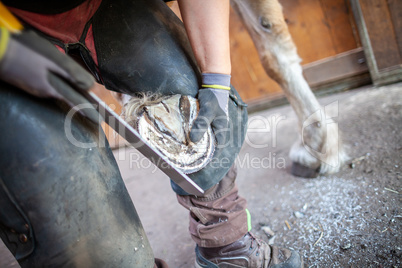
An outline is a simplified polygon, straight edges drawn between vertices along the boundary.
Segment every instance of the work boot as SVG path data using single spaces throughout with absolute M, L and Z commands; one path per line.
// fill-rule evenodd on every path
M 256 238 L 249 232 L 242 238 L 228 245 L 221 247 L 210 248 L 196 247 L 196 258 L 195 267 L 198 268 L 298 268 L 303 267 L 303 262 L 299 255 L 296 251 L 291 250 L 269 245 L 263 241 Z

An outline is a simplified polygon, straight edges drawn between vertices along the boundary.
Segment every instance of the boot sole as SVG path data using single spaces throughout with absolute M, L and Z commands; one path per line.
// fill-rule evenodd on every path
M 205 267 L 201 267 L 197 262 L 196 260 L 194 263 L 194 268 L 203 268 Z M 304 261 L 302 257 L 301 260 L 301 266 L 299 267 L 304 268 Z

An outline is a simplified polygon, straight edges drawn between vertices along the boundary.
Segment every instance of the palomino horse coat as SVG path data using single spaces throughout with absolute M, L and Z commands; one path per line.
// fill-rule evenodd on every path
M 340 142 L 337 125 L 325 114 L 325 109 L 321 107 L 302 74 L 301 62 L 284 18 L 281 5 L 277 0 L 231 0 L 232 7 L 238 14 L 249 33 L 256 47 L 263 66 L 267 74 L 280 85 L 298 118 L 300 135 L 298 141 L 291 147 L 290 157 L 293 162 L 292 174 L 304 177 L 314 177 L 320 174 L 336 173 L 347 158 Z

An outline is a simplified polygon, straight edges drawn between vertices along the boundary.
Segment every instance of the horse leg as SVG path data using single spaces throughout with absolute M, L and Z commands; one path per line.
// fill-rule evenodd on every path
M 327 110 L 321 107 L 302 74 L 301 60 L 298 55 L 296 47 L 293 42 L 283 15 L 282 8 L 277 0 L 231 0 L 232 7 L 238 13 L 249 33 L 257 49 L 263 66 L 267 74 L 279 84 L 298 117 L 300 134 L 299 139 L 291 148 L 290 157 L 293 162 L 292 174 L 303 177 L 314 177 L 320 174 L 337 172 L 346 158 L 340 143 L 337 124 L 330 118 Z

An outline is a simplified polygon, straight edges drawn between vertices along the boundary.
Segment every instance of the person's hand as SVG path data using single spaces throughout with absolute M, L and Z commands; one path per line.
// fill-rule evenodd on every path
M 20 88 L 29 93 L 38 97 L 47 98 L 54 98 L 63 100 L 71 106 L 74 106 L 80 103 L 74 103 L 77 99 L 75 90 L 69 90 L 69 88 L 86 91 L 90 89 L 94 84 L 94 80 L 92 76 L 78 64 L 69 57 L 63 54 L 49 42 L 32 31 L 22 31 L 21 33 L 11 34 L 4 28 L 0 28 L 1 32 L 0 39 L 0 79 Z
M 222 145 L 224 144 L 229 121 L 228 110 L 228 106 L 230 86 L 230 75 L 216 74 L 207 73 L 202 75 L 203 84 L 198 93 L 198 98 L 200 109 L 197 117 L 193 124 L 190 134 L 190 138 L 192 142 L 198 142 L 204 135 L 210 124 L 215 135 L 218 145 Z

